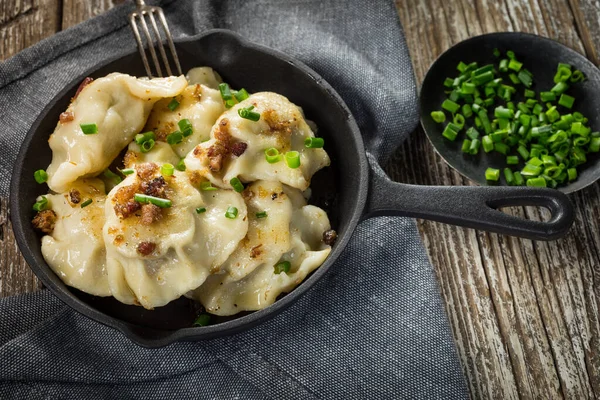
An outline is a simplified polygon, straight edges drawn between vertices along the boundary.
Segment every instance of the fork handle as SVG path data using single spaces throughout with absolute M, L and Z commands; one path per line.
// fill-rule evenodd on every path
M 146 5 L 144 0 L 135 0 L 135 2 L 138 8 L 141 7 L 145 6 Z

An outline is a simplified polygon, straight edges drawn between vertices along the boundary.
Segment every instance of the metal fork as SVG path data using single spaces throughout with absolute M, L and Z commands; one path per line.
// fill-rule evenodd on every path
M 152 59 L 157 76 L 163 77 L 163 72 L 155 48 L 157 46 L 168 76 L 173 75 L 169 59 L 166 52 L 156 20 L 156 16 L 160 22 L 165 37 L 176 69 L 177 75 L 181 75 L 182 71 L 177 54 L 162 8 L 154 6 L 149 6 L 145 4 L 144 0 L 135 0 L 137 5 L 137 9 L 129 15 L 130 22 L 147 75 L 151 78 L 155 76 L 150 67 L 143 41 L 138 28 L 139 23 Z M 145 18 L 148 18 L 153 29 L 153 34 L 152 36 Z

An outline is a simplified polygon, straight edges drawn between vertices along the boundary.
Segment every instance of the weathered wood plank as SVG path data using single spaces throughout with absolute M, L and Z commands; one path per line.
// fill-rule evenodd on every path
M 469 239 L 473 231 L 457 228 L 448 228 L 436 223 L 420 221 L 418 225 L 439 279 L 461 358 L 474 397 L 508 398 L 516 394 L 523 398 L 591 398 L 598 395 L 599 348 L 598 341 L 598 268 L 599 263 L 598 214 L 598 195 L 588 190 L 573 197 L 579 208 L 575 227 L 567 239 L 551 243 L 534 243 L 530 241 L 477 232 L 475 242 Z M 432 0 L 417 3 L 398 1 L 397 5 L 407 38 L 419 84 L 435 57 L 458 41 L 486 32 L 501 31 L 522 31 L 536 33 L 553 38 L 581 52 L 590 52 L 580 37 L 572 4 L 562 0 L 514 1 L 495 1 L 489 0 L 448 2 Z M 388 167 L 389 174 L 399 181 L 422 184 L 471 184 L 449 168 L 433 150 L 420 129 L 397 153 Z M 490 310 L 480 302 L 465 300 L 465 296 L 472 296 L 473 284 L 483 297 L 488 296 L 494 305 Z M 543 218 L 538 210 L 514 208 L 510 213 L 536 219 Z M 491 335 L 471 334 L 485 327 L 486 321 L 491 321 Z M 488 376 L 502 376 L 501 381 L 482 382 Z M 477 355 L 487 351 L 486 363 L 482 364 Z M 494 356 L 499 360 L 509 358 L 509 363 L 493 362 Z M 486 280 L 476 279 L 484 270 Z M 598 192 L 597 185 L 590 190 Z
M 101 14 L 118 4 L 122 3 L 126 0 L 88 0 L 84 1 L 78 0 L 63 0 L 63 10 L 62 29 L 66 29 L 88 19 Z

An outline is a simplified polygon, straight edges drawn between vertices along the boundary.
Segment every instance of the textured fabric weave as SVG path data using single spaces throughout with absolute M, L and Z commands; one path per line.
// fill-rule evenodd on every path
M 434 276 L 412 219 L 381 217 L 361 222 L 343 255 L 318 284 L 291 307 L 272 320 L 246 332 L 232 336 L 195 343 L 177 343 L 162 349 L 141 349 L 118 332 L 90 320 L 69 309 L 47 291 L 0 300 L 0 398 L 140 398 L 306 399 L 467 398 L 468 394 Z M 340 94 L 355 115 L 369 152 L 382 164 L 417 124 L 416 91 L 409 57 L 393 1 L 302 0 L 212 1 L 161 1 L 175 37 L 188 37 L 210 28 L 229 28 L 260 44 L 267 45 L 297 57 L 321 74 Z M 130 52 L 135 46 L 125 17 L 133 8 L 129 3 L 44 41 L 0 65 L 0 195 L 7 195 L 10 172 L 21 141 L 38 113 L 71 79 L 105 59 Z

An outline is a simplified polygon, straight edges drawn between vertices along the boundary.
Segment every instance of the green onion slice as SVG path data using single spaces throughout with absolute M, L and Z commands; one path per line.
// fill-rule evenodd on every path
M 199 327 L 208 326 L 210 323 L 211 319 L 210 315 L 206 314 L 200 314 L 196 319 L 193 324 L 193 326 L 201 326 Z
M 160 169 L 162 175 L 166 177 L 172 176 L 174 173 L 174 169 L 175 169 L 173 165 L 169 163 L 166 163 L 162 165 Z
M 211 182 L 207 181 L 203 182 L 200 185 L 201 190 L 206 191 L 216 191 L 217 189 L 217 188 L 212 186 Z
M 265 150 L 265 157 L 268 163 L 272 164 L 280 161 L 282 157 L 278 150 L 276 148 L 272 147 Z
M 183 119 L 178 122 L 178 125 L 179 129 L 182 133 L 183 137 L 191 136 L 193 132 L 193 128 L 192 124 L 189 119 Z
M 149 131 L 147 132 L 141 133 L 136 135 L 135 137 L 135 141 L 138 145 L 142 145 L 145 142 L 151 139 L 156 141 L 156 137 L 154 132 L 153 131 Z
M 285 161 L 288 167 L 294 169 L 299 167 L 301 163 L 300 160 L 300 156 L 299 152 L 295 151 L 290 151 L 284 154 Z
M 162 208 L 168 208 L 172 206 L 172 204 L 171 200 L 167 199 L 160 198 L 139 193 L 135 193 L 137 194 L 134 194 L 134 201 L 141 203 L 147 204 L 150 203 Z
M 249 97 L 249 94 L 246 89 L 243 88 L 233 94 L 238 101 L 239 102 L 241 102 Z
M 237 218 L 238 214 L 238 209 L 235 207 L 231 206 L 226 210 L 225 217 L 229 219 L 233 219 Z
M 185 171 L 186 169 L 185 161 L 184 158 L 182 158 L 175 167 L 177 170 L 181 171 Z
M 251 106 L 244 108 L 242 108 L 238 109 L 238 115 L 243 118 L 246 119 L 256 122 L 257 121 L 259 121 L 260 117 L 260 113 L 253 111 L 254 107 L 252 104 Z
M 40 169 L 34 172 L 34 178 L 36 182 L 40 184 L 45 183 L 48 179 L 48 175 L 46 171 L 42 169 Z
M 174 132 L 173 132 L 167 136 L 167 143 L 170 143 L 168 144 L 173 145 L 181 143 L 183 139 L 183 135 L 180 131 L 176 131 Z
M 221 96 L 223 100 L 231 100 L 232 98 L 232 96 L 230 88 L 228 84 L 226 83 L 222 83 L 220 84 L 219 85 L 219 89 Z
M 168 107 L 170 111 L 173 111 L 179 107 L 180 104 L 174 97 L 169 103 L 167 107 Z
M 48 200 L 46 196 L 40 196 L 39 198 L 33 206 L 33 210 L 39 212 L 48 209 Z
M 265 211 L 260 211 L 262 212 L 258 212 L 255 214 L 256 218 L 260 219 L 265 218 L 268 216 L 267 212 Z
M 206 212 L 206 208 L 204 207 L 199 207 L 195 209 L 196 213 L 199 214 Z
M 310 148 L 323 148 L 324 146 L 324 140 L 323 138 L 315 137 L 310 137 L 305 139 L 304 143 L 305 147 Z
M 140 145 L 140 150 L 142 153 L 146 153 L 150 151 L 155 145 L 155 141 L 152 139 L 148 139 Z
M 80 124 L 80 127 L 83 133 L 87 135 L 91 134 L 95 134 L 98 133 L 98 128 L 96 124 L 94 123 L 83 123 L 85 124 Z
M 238 177 L 233 177 L 232 179 L 231 177 L 230 183 L 234 190 L 239 193 L 240 191 L 241 193 L 244 189 L 244 186 Z
M 128 169 L 124 169 L 118 170 L 124 175 L 129 175 L 134 173 L 135 171 L 135 169 L 131 168 L 126 168 Z
M 275 265 L 274 269 L 274 273 L 277 274 L 281 274 L 279 273 L 283 272 L 287 274 L 290 271 L 291 267 L 291 263 L 288 261 L 283 261 Z
M 92 204 L 93 200 L 91 198 L 86 200 L 82 203 L 81 204 L 81 208 L 84 208 L 91 204 Z

